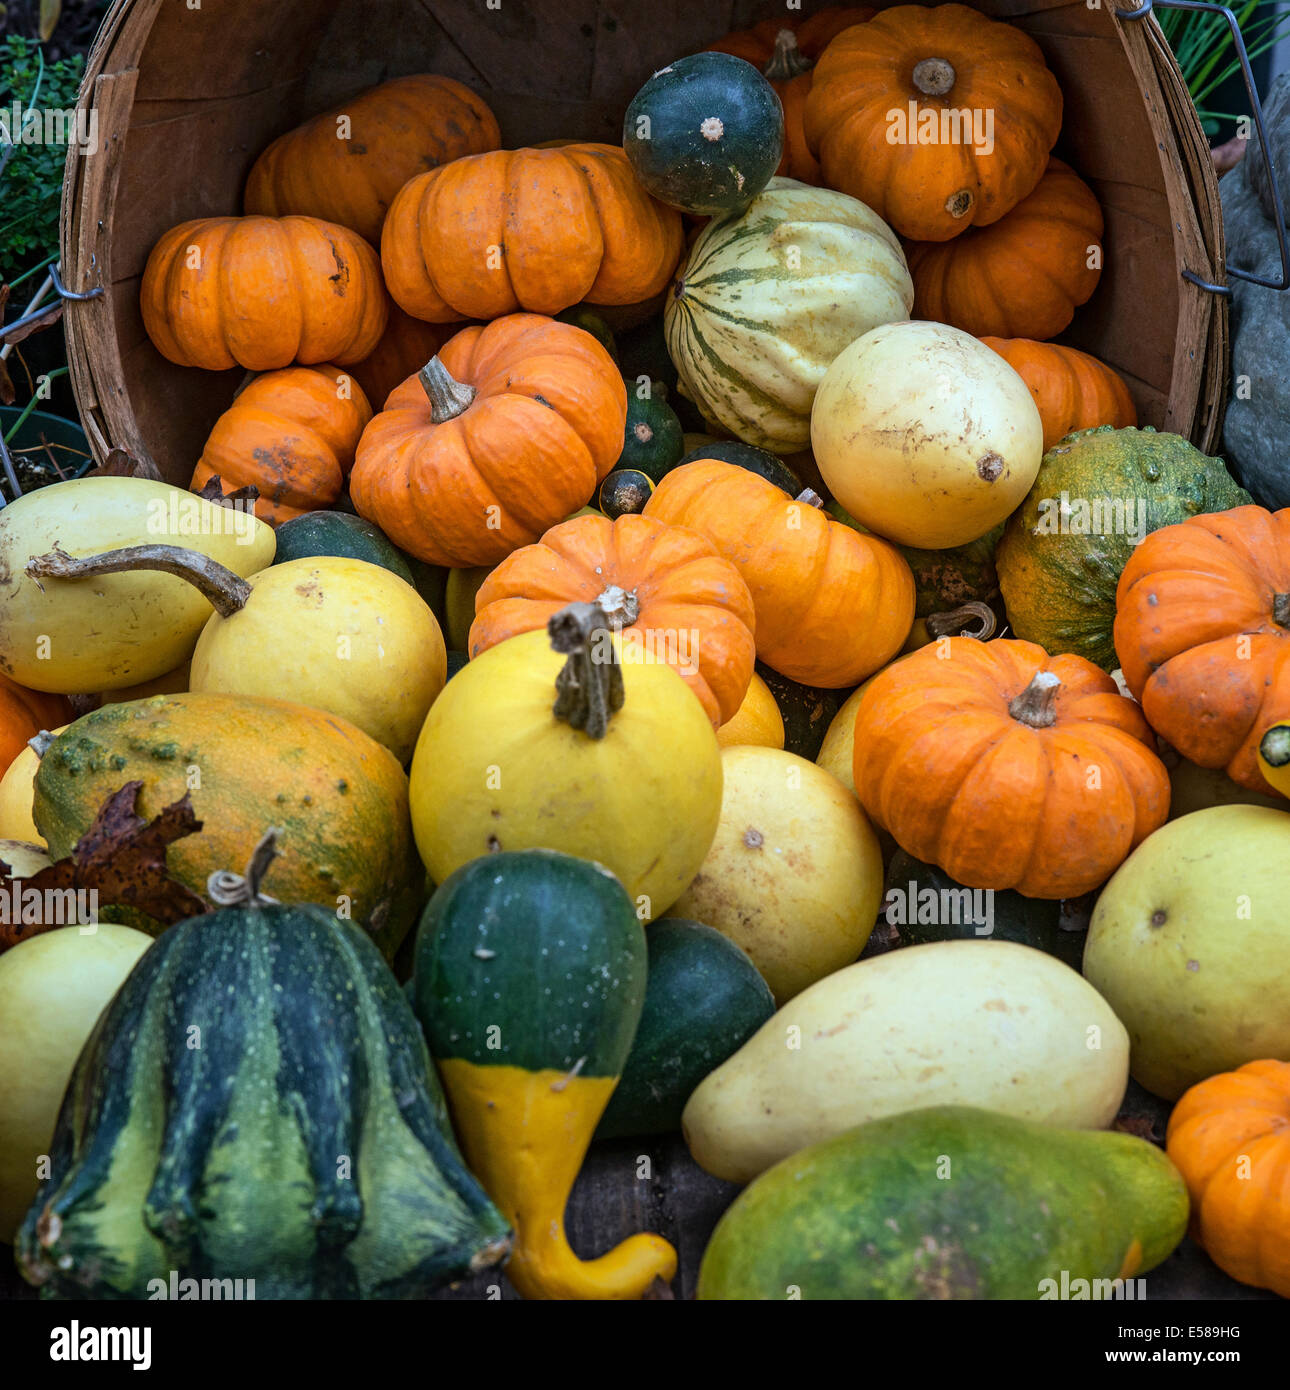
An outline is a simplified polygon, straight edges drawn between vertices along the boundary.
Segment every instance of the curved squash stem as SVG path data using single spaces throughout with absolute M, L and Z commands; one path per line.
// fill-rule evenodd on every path
M 473 386 L 459 382 L 449 373 L 437 354 L 418 373 L 419 380 L 431 404 L 431 419 L 434 424 L 440 424 L 455 418 L 464 413 L 476 398 L 477 392 Z
M 598 603 L 575 602 L 551 616 L 548 622 L 548 634 L 553 650 L 569 657 L 556 679 L 555 716 L 594 739 L 602 739 L 608 730 L 610 718 L 624 703 L 625 691 L 618 654 L 610 639 L 611 620 Z
M 982 641 L 988 640 L 995 632 L 997 625 L 996 615 L 989 605 L 979 600 L 970 600 L 959 608 L 941 613 L 930 614 L 924 621 L 929 636 L 935 639 L 949 635 L 963 635 Z M 980 631 L 971 631 L 967 626 L 973 618 L 980 624 Z
M 776 37 L 773 53 L 762 73 L 769 81 L 787 81 L 808 71 L 813 67 L 813 62 L 802 54 L 795 33 L 789 29 L 781 29 Z
M 275 903 L 277 900 L 260 893 L 260 883 L 274 859 L 281 856 L 276 844 L 279 830 L 272 827 L 260 838 L 243 875 L 227 870 L 216 871 L 209 876 L 207 882 L 208 897 L 217 907 L 254 906 Z
M 1011 700 L 1007 710 L 1011 717 L 1035 729 L 1050 727 L 1056 720 L 1056 696 L 1061 683 L 1059 678 L 1051 672 L 1040 671 L 1032 679 L 1027 688 Z
M 251 587 L 246 580 L 199 551 L 162 544 L 152 544 L 124 548 L 91 556 L 73 558 L 57 546 L 49 553 L 29 559 L 25 572 L 34 578 L 79 579 L 114 573 L 152 570 L 174 575 L 189 582 L 202 593 L 221 616 L 227 618 L 244 608 L 251 594 Z

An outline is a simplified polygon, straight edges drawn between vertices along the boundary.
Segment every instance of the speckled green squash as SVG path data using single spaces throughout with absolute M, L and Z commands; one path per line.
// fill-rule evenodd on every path
M 679 1131 L 683 1107 L 697 1084 L 738 1050 L 775 1012 L 774 997 L 746 953 L 715 929 L 690 920 L 663 918 L 647 927 L 648 971 L 643 1010 L 621 1079 L 595 1133 L 598 1139 Z
M 147 951 L 101 1018 L 77 1063 L 51 1145 L 51 1172 L 18 1234 L 21 1272 L 48 1297 L 145 1299 L 175 1271 L 180 1278 L 254 1280 L 255 1299 L 421 1298 L 438 1286 L 505 1257 L 508 1226 L 466 1169 L 451 1136 L 443 1098 L 410 1008 L 390 971 L 364 934 L 318 907 L 269 906 L 223 910 L 173 926 Z
M 1036 900 L 1006 890 L 968 899 L 961 895 L 972 893 L 935 866 L 920 862 L 898 847 L 887 865 L 884 900 L 887 920 L 896 932 L 902 947 L 954 939 L 997 940 L 1012 941 L 1047 952 L 1079 972 L 1082 961 L 1086 931 L 1062 928 L 1062 904 L 1058 901 Z M 975 917 L 974 905 L 979 902 L 983 911 Z
M 697 215 L 718 215 L 743 210 L 762 190 L 778 168 L 784 139 L 783 111 L 777 94 L 763 75 L 751 63 L 721 52 L 702 52 L 677 60 L 655 73 L 636 94 L 628 108 L 623 127 L 623 146 L 642 186 L 659 200 Z
M 1199 514 L 1224 511 L 1250 502 L 1249 494 L 1236 484 L 1221 460 L 1204 455 L 1183 438 L 1151 429 L 1099 427 L 1070 434 L 1045 454 L 1035 485 L 1007 524 L 995 556 L 1005 606 L 1016 637 L 1038 643 L 1051 653 L 1075 653 L 1110 671 L 1119 666 L 1112 635 L 1117 582 L 1137 540 L 1151 532 Z M 1109 533 L 1088 534 L 1090 528 Z
M 212 693 L 185 693 L 105 706 L 77 720 L 54 741 L 42 759 L 35 778 L 34 819 L 54 858 L 67 857 L 108 796 L 132 780 L 142 782 L 137 812 L 149 820 L 188 793 L 202 829 L 171 844 L 167 857 L 169 872 L 202 897 L 211 873 L 247 862 L 266 829 L 277 826 L 280 855 L 268 870 L 263 891 L 282 902 L 314 902 L 366 925 L 387 958 L 392 957 L 423 901 L 424 873 L 412 839 L 406 774 L 389 751 L 340 717 L 286 702 Z
M 1063 1131 L 979 1109 L 940 1106 L 880 1119 L 798 1152 L 757 1178 L 723 1216 L 703 1257 L 697 1293 L 702 1300 L 1030 1300 L 1061 1296 L 1061 1281 L 1128 1279 L 1152 1269 L 1173 1252 L 1187 1228 L 1188 1200 L 1184 1181 L 1164 1153 L 1149 1142 L 1123 1133 Z M 1098 1296 L 1113 1297 L 1109 1284 Z
M 640 396 L 632 383 L 628 382 L 628 400 L 623 449 L 614 470 L 631 469 L 642 471 L 656 484 L 685 454 L 684 433 L 680 421 L 666 398 L 660 383 L 645 396 Z
M 343 512 L 320 511 L 305 513 L 282 524 L 276 529 L 277 548 L 274 564 L 281 564 L 299 558 L 319 556 L 340 556 L 362 560 L 386 568 L 412 585 L 413 577 L 405 556 L 373 522 Z
M 776 455 L 767 450 L 736 440 L 724 440 L 705 445 L 686 454 L 676 466 L 681 466 L 700 459 L 714 459 L 733 464 L 754 473 L 770 482 L 792 497 L 797 498 L 803 490 L 803 485 L 794 472 Z

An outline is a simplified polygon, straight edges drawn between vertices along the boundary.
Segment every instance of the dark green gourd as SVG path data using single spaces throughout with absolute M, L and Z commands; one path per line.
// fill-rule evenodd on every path
M 49 1298 L 148 1298 L 152 1281 L 180 1277 L 253 1280 L 255 1299 L 422 1298 L 436 1287 L 503 1259 L 509 1247 L 508 1225 L 464 1166 L 451 1134 L 445 1104 L 409 1003 L 374 946 L 361 931 L 316 906 L 233 906 L 173 926 L 143 956 L 101 1018 L 77 1063 L 51 1145 L 52 1171 L 18 1233 L 21 1272 Z

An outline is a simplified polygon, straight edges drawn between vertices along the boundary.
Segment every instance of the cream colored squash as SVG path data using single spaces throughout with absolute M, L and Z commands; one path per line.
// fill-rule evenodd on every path
M 179 488 L 135 478 L 101 477 L 66 481 L 25 495 L 0 511 L 0 664 L 13 678 L 32 689 L 62 693 L 90 693 L 138 684 L 170 672 L 187 660 L 211 611 L 207 600 L 180 577 L 152 572 L 113 573 L 90 579 L 36 579 L 25 572 L 29 560 L 59 549 L 76 558 L 136 545 L 174 545 L 200 551 L 244 578 L 272 564 L 277 543 L 271 528 L 253 516 L 209 503 Z
M 250 578 L 251 593 L 243 608 L 227 617 L 213 614 L 200 636 L 191 665 L 190 690 L 286 700 L 338 715 L 390 749 L 402 763 L 410 758 L 425 716 L 446 680 L 446 652 L 437 619 L 415 589 L 388 569 L 349 557 L 317 556 L 297 559 L 265 570 Z
M 680 389 L 705 415 L 746 442 L 784 454 L 804 450 L 809 442 L 812 399 L 830 363 L 847 344 L 877 325 L 907 319 L 913 302 L 912 284 L 899 242 L 884 222 L 864 204 L 844 194 L 775 177 L 740 217 L 715 219 L 699 234 L 665 304 L 664 319 L 669 353 L 678 370 Z
M 735 714 L 716 730 L 717 741 L 722 747 L 754 745 L 783 749 L 785 734 L 782 716 L 773 696 L 764 681 L 754 672 L 744 698 Z
M 891 541 L 924 549 L 942 549 L 965 544 L 982 536 L 1016 509 L 1034 482 L 1043 455 L 1040 413 L 1024 382 L 1008 363 L 969 334 L 943 324 L 916 321 L 883 325 L 849 344 L 832 362 L 817 393 L 811 419 L 811 443 L 822 478 L 839 503 L 863 525 Z
M 724 789 L 720 823 L 706 860 L 672 915 L 698 920 L 722 932 L 750 956 L 780 1004 L 859 956 L 877 919 L 883 887 L 883 862 L 876 837 L 854 796 L 825 770 L 791 753 L 766 747 L 742 746 L 722 750 Z
M 695 1090 L 683 1114 L 682 1127 L 694 1159 L 707 1171 L 728 1181 L 748 1182 L 781 1158 L 866 1122 L 902 1112 L 946 1105 L 979 1107 L 1063 1129 L 1105 1129 L 1117 1113 L 1127 1083 L 1129 1040 L 1111 1008 L 1081 976 L 1047 953 L 1011 942 L 958 940 L 903 948 L 837 971 L 791 1001 Z
M 126 927 L 100 924 L 90 933 L 70 926 L 36 935 L 0 955 L 0 1054 L 8 1061 L 0 1070 L 0 1243 L 9 1243 L 36 1193 L 40 1158 L 47 1155 L 59 1108 L 77 1056 L 102 1011 L 152 941 L 146 934 Z
M 45 849 L 39 843 L 0 838 L 0 862 L 7 864 L 14 875 L 20 878 L 30 878 L 51 863 Z
M 44 847 L 45 841 L 35 826 L 32 813 L 34 794 L 34 781 L 39 765 L 39 757 L 30 745 L 22 750 L 0 779 L 0 839 L 22 842 Z M 69 726 L 65 725 L 48 732 L 59 735 Z

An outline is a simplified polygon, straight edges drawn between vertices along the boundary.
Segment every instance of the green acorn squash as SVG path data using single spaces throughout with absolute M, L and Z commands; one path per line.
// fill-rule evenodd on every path
M 691 213 L 709 216 L 741 212 L 766 185 L 780 163 L 784 137 L 783 111 L 777 94 L 757 68 L 742 59 L 720 52 L 701 52 L 678 60 L 655 73 L 633 97 L 623 124 L 623 147 L 640 183 L 656 199 Z
M 662 383 L 652 383 L 643 398 L 638 387 L 628 380 L 628 400 L 623 449 L 614 470 L 633 469 L 644 473 L 656 484 L 667 471 L 676 465 L 685 451 L 684 434 L 680 421 L 668 402 Z
M 675 1271 L 675 1251 L 656 1236 L 636 1235 L 608 1254 L 586 1263 L 573 1254 L 564 1233 L 564 1209 L 588 1144 L 625 1064 L 644 1001 L 647 961 L 645 934 L 624 888 L 605 867 L 550 850 L 502 851 L 472 861 L 445 878 L 427 908 L 418 931 L 414 976 L 415 1008 L 445 1087 L 456 1128 L 469 1164 L 517 1232 L 508 1275 L 520 1293 L 529 1298 L 638 1299 L 658 1276 L 667 1281 Z
M 1250 497 L 1233 479 L 1220 459 L 1205 456 L 1181 437 L 1152 429 L 1101 426 L 1069 435 L 1045 455 L 1032 490 L 1007 523 L 995 557 L 1004 602 L 1015 635 L 1055 653 L 1075 653 L 1110 671 L 1119 666 L 1112 635 L 1117 584 L 1135 544 L 1149 533 L 1199 514 L 1225 511 L 1250 502 Z
M 677 464 L 677 468 L 701 459 L 713 459 L 733 464 L 754 473 L 775 485 L 792 497 L 797 498 L 803 492 L 803 485 L 797 476 L 779 456 L 765 449 L 736 440 L 718 440 L 688 451 Z
M 746 1042 L 776 1012 L 772 993 L 746 953 L 720 932 L 699 922 L 665 917 L 647 927 L 648 976 L 640 1021 L 619 1083 L 596 1130 L 596 1139 L 679 1132 L 682 1111 L 694 1088 Z
M 317 906 L 235 906 L 173 926 L 145 953 L 102 1016 L 76 1065 L 51 1146 L 51 1170 L 18 1234 L 20 1270 L 49 1297 L 145 1299 L 176 1270 L 182 1277 L 253 1280 L 255 1299 L 422 1298 L 435 1287 L 503 1259 L 509 1244 L 507 1224 L 461 1161 L 416 1021 L 392 974 L 364 934 Z
M 1129 1279 L 1160 1264 L 1181 1241 L 1188 1219 L 1187 1186 L 1164 1153 L 1145 1140 L 1122 1133 L 1059 1130 L 972 1107 L 934 1107 L 876 1120 L 795 1153 L 755 1179 L 722 1217 L 703 1257 L 697 1293 L 700 1300 L 927 1300 L 1036 1299 L 1065 1297 L 1113 1297 L 1112 1280 Z
M 343 512 L 318 511 L 304 513 L 285 522 L 276 529 L 277 550 L 274 565 L 301 558 L 320 556 L 341 556 L 365 561 L 390 570 L 411 585 L 415 582 L 406 557 L 373 522 Z
M 558 321 L 570 324 L 589 333 L 599 341 L 616 363 L 618 359 L 618 351 L 613 331 L 601 313 L 581 305 L 575 305 L 560 312 L 555 316 Z

